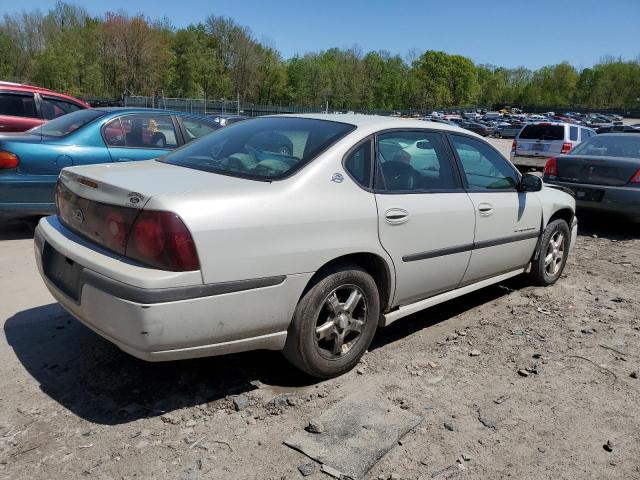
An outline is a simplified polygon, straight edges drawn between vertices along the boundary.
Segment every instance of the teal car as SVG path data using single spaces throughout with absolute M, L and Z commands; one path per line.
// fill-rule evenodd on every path
M 0 134 L 0 218 L 30 218 L 55 213 L 54 192 L 59 172 L 64 167 L 81 165 L 146 160 L 160 157 L 180 146 L 220 128 L 211 118 L 183 113 L 158 110 L 123 108 L 105 108 L 80 110 L 63 116 L 23 133 Z

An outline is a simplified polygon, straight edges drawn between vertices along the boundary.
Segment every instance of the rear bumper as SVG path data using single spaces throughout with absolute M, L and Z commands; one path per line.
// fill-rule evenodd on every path
M 558 185 L 575 191 L 581 188 L 593 190 L 598 190 L 603 192 L 602 197 L 600 201 L 592 201 L 581 199 L 579 193 L 576 196 L 576 205 L 578 210 L 586 210 L 619 215 L 634 221 L 640 221 L 640 188 L 626 187 L 617 187 L 575 183 L 556 181 L 544 181 L 547 183 Z
M 79 321 L 129 354 L 147 361 L 164 361 L 224 354 L 257 349 L 281 350 L 284 346 L 288 327 L 298 300 L 312 273 L 206 285 L 191 285 L 162 288 L 141 288 L 107 276 L 89 267 L 80 256 L 66 257 L 80 265 L 78 297 L 65 293 L 64 287 L 45 274 L 43 256 L 45 249 L 52 249 L 64 255 L 73 251 L 73 239 L 55 234 L 44 219 L 36 229 L 34 245 L 38 269 L 47 287 L 58 302 Z
M 511 162 L 516 166 L 543 169 L 545 165 L 547 160 L 550 155 L 531 156 L 519 154 L 514 154 L 513 151 L 510 155 Z

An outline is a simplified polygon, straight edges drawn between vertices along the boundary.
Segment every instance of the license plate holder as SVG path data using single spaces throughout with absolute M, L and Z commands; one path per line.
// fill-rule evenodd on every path
M 590 201 L 595 202 L 600 202 L 602 199 L 604 192 L 605 191 L 597 189 L 581 188 L 574 188 L 575 196 L 576 200 Z
M 43 249 L 42 260 L 43 270 L 47 278 L 61 291 L 75 301 L 79 301 L 80 295 L 80 285 L 81 275 L 83 267 L 77 263 L 63 255 L 57 251 L 46 242 Z
M 540 151 L 544 151 L 544 144 L 540 143 L 536 143 L 532 145 L 532 150 Z

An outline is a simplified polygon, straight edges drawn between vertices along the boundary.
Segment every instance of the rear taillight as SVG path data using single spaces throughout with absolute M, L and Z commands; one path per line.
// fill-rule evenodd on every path
M 638 169 L 631 178 L 629 182 L 632 183 L 636 184 L 640 184 L 640 169 Z
M 515 152 L 517 148 L 517 141 L 515 138 L 512 143 L 511 150 L 513 152 Z
M 566 154 L 571 150 L 573 145 L 570 143 L 568 142 L 564 142 L 561 148 L 561 154 Z
M 546 176 L 551 176 L 555 177 L 558 175 L 557 160 L 555 157 L 550 157 L 547 161 L 544 168 L 543 175 Z
M 157 211 L 147 211 L 143 210 L 135 221 L 128 239 L 125 256 L 156 268 L 175 271 L 190 271 L 199 269 L 199 261 L 194 242 L 191 234 L 179 216 L 171 212 Z
M 17 168 L 19 164 L 19 160 L 18 156 L 12 153 L 4 151 L 0 151 L 0 169 L 13 169 Z

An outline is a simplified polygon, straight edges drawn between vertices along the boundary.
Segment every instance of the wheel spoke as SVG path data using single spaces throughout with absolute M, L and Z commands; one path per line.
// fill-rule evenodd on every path
M 553 257 L 553 253 L 549 253 L 545 258 L 545 266 L 549 266 L 553 260 L 554 256 Z
M 325 303 L 329 309 L 333 312 L 334 315 L 338 315 L 340 313 L 341 309 L 341 305 L 335 292 L 333 292 L 327 299 Z
M 337 334 L 335 337 L 333 347 L 333 353 L 337 355 L 341 354 L 343 349 L 344 339 L 344 334 Z
M 325 339 L 335 332 L 334 326 L 335 327 L 333 320 L 329 320 L 324 323 L 316 328 L 316 337 L 319 341 Z
M 353 332 L 360 333 L 364 330 L 365 320 L 353 319 L 348 329 L 348 330 Z
M 356 307 L 362 298 L 362 294 L 355 288 L 350 294 L 344 305 L 345 310 L 350 314 L 354 314 L 353 313 Z

